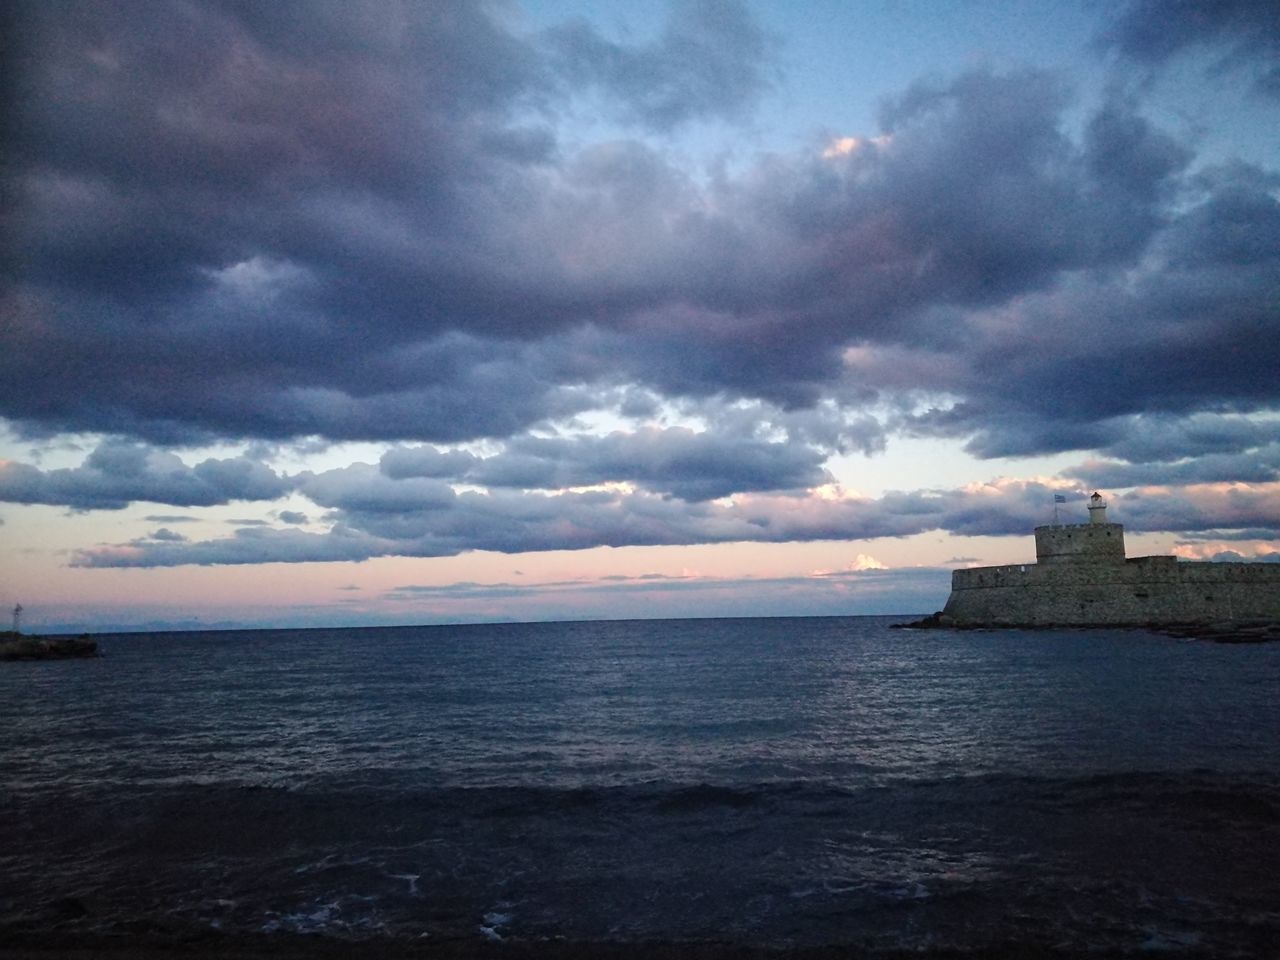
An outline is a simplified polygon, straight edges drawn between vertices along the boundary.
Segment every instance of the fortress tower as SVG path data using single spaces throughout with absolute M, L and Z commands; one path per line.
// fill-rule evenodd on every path
M 1125 550 L 1122 524 L 1106 522 L 1105 514 L 1107 503 L 1096 491 L 1089 499 L 1089 522 L 1085 524 L 1051 525 L 1034 528 L 1037 564 L 1124 564 Z
M 940 625 L 968 627 L 1017 626 L 1145 626 L 1231 622 L 1280 623 L 1280 563 L 1181 561 L 1172 555 L 1126 558 L 1122 525 L 1106 521 L 1106 503 L 1098 492 L 1089 497 L 1089 522 L 1035 527 L 1036 563 L 956 569 L 952 574 L 952 592 L 941 615 Z

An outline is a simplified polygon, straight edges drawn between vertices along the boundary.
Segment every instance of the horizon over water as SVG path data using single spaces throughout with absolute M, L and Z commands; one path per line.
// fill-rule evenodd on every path
M 1139 630 L 891 631 L 899 616 L 533 622 L 397 627 L 271 629 L 99 635 L 101 660 L 0 664 L 0 798 L 0 938 L 272 934 L 408 940 L 718 941 L 765 946 L 851 945 L 868 951 L 972 949 L 1011 943 L 1067 952 L 1098 950 L 1273 957 L 1280 942 L 1280 647 L 1181 642 Z
M 89 625 L 82 622 L 51 622 L 22 630 L 23 634 L 34 636 L 87 636 L 95 637 L 165 636 L 190 634 L 279 633 L 302 633 L 320 631 L 364 631 L 429 629 L 463 627 L 524 626 L 595 623 L 638 623 L 725 620 L 799 620 L 866 619 L 886 620 L 896 624 L 905 624 L 929 615 L 918 611 L 863 614 L 783 613 L 728 616 L 711 614 L 704 616 L 631 616 L 615 617 L 554 615 L 537 619 L 445 619 L 420 622 L 349 622 L 341 624 L 281 623 L 266 626 L 257 625 L 253 622 L 228 620 L 203 622 L 198 618 L 187 620 L 157 620 L 131 624 L 104 622 L 100 625 Z

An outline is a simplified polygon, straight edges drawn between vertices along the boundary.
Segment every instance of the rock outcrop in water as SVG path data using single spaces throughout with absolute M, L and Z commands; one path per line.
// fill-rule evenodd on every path
M 0 633 L 0 661 L 69 659 L 92 657 L 98 656 L 97 643 L 87 635 L 76 637 L 57 637 L 49 638 L 24 635 L 11 632 Z
M 1225 642 L 1254 642 L 1280 638 L 1280 564 L 1253 562 L 1186 562 L 1172 556 L 1126 558 L 1122 525 L 1105 521 L 1106 503 L 1096 493 L 1090 500 L 1090 523 L 1042 526 L 1035 529 L 1036 563 L 953 570 L 951 594 L 943 610 L 908 626 L 953 628 L 1142 627 Z

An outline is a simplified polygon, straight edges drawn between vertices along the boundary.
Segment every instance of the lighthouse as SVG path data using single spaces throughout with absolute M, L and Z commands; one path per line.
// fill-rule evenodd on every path
M 1089 519 L 1091 524 L 1106 524 L 1106 519 L 1105 514 L 1107 503 L 1098 492 L 1094 492 L 1090 498 L 1088 507 L 1089 513 Z

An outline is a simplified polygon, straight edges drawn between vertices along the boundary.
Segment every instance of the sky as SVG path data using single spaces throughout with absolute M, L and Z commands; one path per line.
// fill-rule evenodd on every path
M 0 321 L 0 601 L 34 631 L 316 626 L 594 618 L 925 613 L 941 608 L 955 567 L 1032 561 L 1035 524 L 1086 520 L 1085 496 L 1102 491 L 1133 555 L 1173 553 L 1187 560 L 1280 559 L 1280 20 L 1265 0 L 876 2 L 711 0 L 264 3 L 71 1 L 5 4 Z

